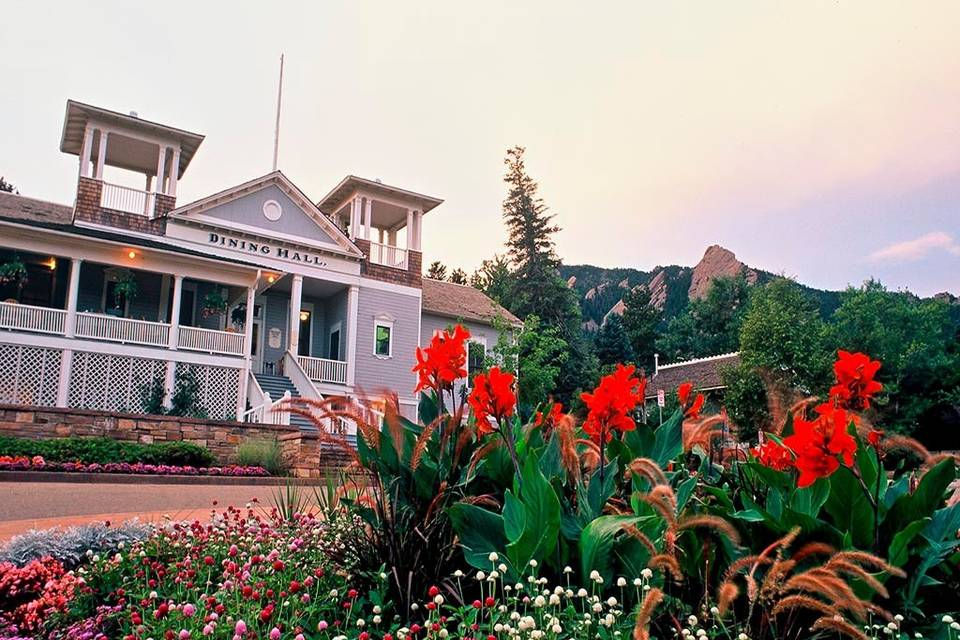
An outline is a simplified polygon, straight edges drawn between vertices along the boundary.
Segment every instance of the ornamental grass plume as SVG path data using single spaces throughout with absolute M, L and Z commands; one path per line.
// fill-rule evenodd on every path
M 868 569 L 903 578 L 905 572 L 875 555 L 860 551 L 838 551 L 831 546 L 820 542 L 808 543 L 787 558 L 786 553 L 800 531 L 795 528 L 756 555 L 744 557 L 730 565 L 718 590 L 718 602 L 723 613 L 728 612 L 740 593 L 735 581 L 742 578 L 747 586 L 747 625 L 784 624 L 777 628 L 777 638 L 803 638 L 807 628 L 829 629 L 852 638 L 866 638 L 849 617 L 861 622 L 874 614 L 892 621 L 893 616 L 859 595 L 852 585 L 853 580 L 884 598 L 889 596 L 886 587 Z M 827 557 L 826 563 L 813 564 L 818 556 Z M 816 616 L 812 622 L 803 612 Z

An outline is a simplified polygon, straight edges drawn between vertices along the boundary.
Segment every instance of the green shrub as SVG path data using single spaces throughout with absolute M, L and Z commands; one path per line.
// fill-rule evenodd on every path
M 267 470 L 271 475 L 284 475 L 286 471 L 286 465 L 282 453 L 282 449 L 278 441 L 263 439 L 248 439 L 237 448 L 237 462 L 243 466 L 260 466 Z
M 104 464 L 109 463 L 128 463 L 163 464 L 183 466 L 210 467 L 215 461 L 214 456 L 206 449 L 194 444 L 183 442 L 140 443 L 119 441 L 101 437 L 75 437 L 41 440 L 7 437 L 0 437 L 0 455 L 19 456 L 41 456 L 46 460 L 52 462 L 75 462 Z

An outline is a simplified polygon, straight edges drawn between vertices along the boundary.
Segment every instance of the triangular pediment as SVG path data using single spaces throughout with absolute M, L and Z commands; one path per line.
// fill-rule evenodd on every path
M 277 171 L 178 208 L 169 214 L 175 219 L 206 224 L 247 234 L 253 234 L 282 241 L 295 242 L 358 257 L 362 254 L 343 232 L 325 215 L 291 182 L 281 172 Z

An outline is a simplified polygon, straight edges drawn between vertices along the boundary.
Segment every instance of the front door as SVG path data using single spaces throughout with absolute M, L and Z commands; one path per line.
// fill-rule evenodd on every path
M 262 321 L 264 305 L 262 299 L 258 298 L 255 303 L 254 307 L 253 320 L 251 328 L 251 366 L 254 373 L 263 373 L 263 340 Z

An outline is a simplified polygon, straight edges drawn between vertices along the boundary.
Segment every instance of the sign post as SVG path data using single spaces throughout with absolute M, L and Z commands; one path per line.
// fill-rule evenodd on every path
M 662 410 L 665 405 L 665 393 L 663 389 L 659 389 L 657 393 L 657 399 L 659 418 L 660 425 L 662 425 Z

